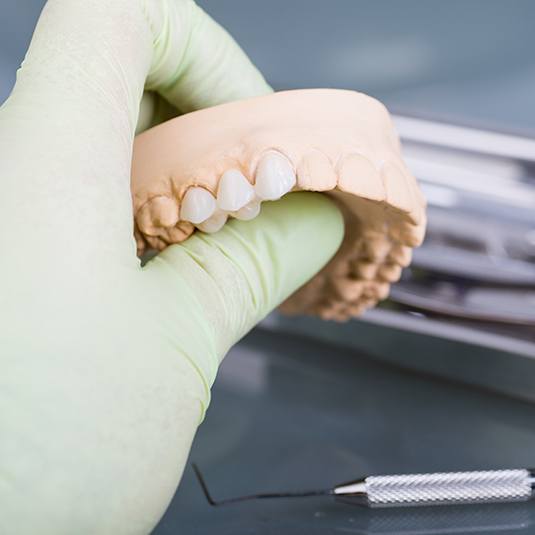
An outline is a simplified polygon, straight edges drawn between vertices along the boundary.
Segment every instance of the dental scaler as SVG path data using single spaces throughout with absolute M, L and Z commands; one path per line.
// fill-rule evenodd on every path
M 193 464 L 194 470 L 208 502 L 214 506 L 259 499 L 287 498 L 321 496 L 331 496 L 344 502 L 371 507 L 386 507 L 463 504 L 523 501 L 532 498 L 535 485 L 535 471 L 531 469 L 514 469 L 440 473 L 371 476 L 338 485 L 330 489 L 290 492 L 254 494 L 215 501 L 211 496 L 199 468 Z

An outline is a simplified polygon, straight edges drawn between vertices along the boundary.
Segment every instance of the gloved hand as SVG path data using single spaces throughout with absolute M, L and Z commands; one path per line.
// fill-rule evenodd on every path
M 251 222 L 231 221 L 217 235 L 197 235 L 180 246 L 172 246 L 142 269 L 135 254 L 129 181 L 132 142 L 145 83 L 182 112 L 270 91 L 266 83 L 228 35 L 189 0 L 51 0 L 45 7 L 12 95 L 0 111 L 0 429 L 0 532 L 4 534 L 147 534 L 160 519 L 178 484 L 195 431 L 209 403 L 209 392 L 222 357 L 253 325 L 319 269 L 335 251 L 342 238 L 343 224 L 338 210 L 325 198 L 314 194 L 296 194 L 263 208 L 262 214 Z M 157 97 L 142 111 L 145 126 L 158 120 Z

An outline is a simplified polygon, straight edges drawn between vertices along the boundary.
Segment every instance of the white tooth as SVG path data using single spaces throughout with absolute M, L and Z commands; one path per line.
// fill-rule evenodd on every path
M 247 221 L 255 218 L 260 212 L 261 205 L 259 201 L 256 200 L 251 202 L 237 211 L 232 214 L 236 219 Z
M 197 225 L 197 228 L 204 232 L 209 233 L 214 233 L 218 231 L 223 227 L 227 220 L 228 215 L 222 211 L 216 211 L 210 218 L 203 222 Z
M 254 197 L 254 190 L 252 186 L 241 172 L 235 169 L 230 169 L 223 174 L 219 183 L 217 198 L 218 207 L 223 210 L 229 211 L 237 211 L 251 201 Z
M 263 200 L 277 200 L 291 190 L 294 186 L 296 182 L 296 176 L 291 164 L 285 156 L 278 152 L 269 151 L 261 160 L 257 168 L 256 175 L 255 191 L 257 196 Z
M 216 201 L 213 195 L 205 189 L 200 187 L 191 187 L 186 193 L 182 202 L 180 215 L 181 219 L 195 224 L 203 222 L 211 216 L 215 210 L 216 206 Z

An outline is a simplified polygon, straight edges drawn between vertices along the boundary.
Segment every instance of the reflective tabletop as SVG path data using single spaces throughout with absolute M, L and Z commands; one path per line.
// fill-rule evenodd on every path
M 346 349 L 302 337 L 257 329 L 232 350 L 222 365 L 213 392 L 212 403 L 198 432 L 190 457 L 201 467 L 211 492 L 218 499 L 251 493 L 285 491 L 325 487 L 365 475 L 535 466 L 535 405 L 411 372 L 372 360 L 353 349 Z M 160 535 L 208 533 L 229 534 L 390 533 L 535 533 L 535 502 L 507 504 L 389 509 L 372 509 L 336 502 L 327 497 L 256 501 L 217 507 L 208 504 L 189 464 L 186 469 L 181 486 L 155 533 Z

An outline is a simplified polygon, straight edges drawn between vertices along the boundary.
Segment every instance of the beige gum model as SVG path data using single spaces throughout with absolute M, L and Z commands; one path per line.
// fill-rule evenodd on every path
M 399 280 L 402 268 L 411 261 L 411 249 L 422 242 L 425 229 L 425 201 L 414 178 L 402 160 L 399 141 L 386 108 L 376 100 L 360 93 L 342 90 L 314 89 L 287 91 L 218 106 L 187 114 L 164 123 L 137 136 L 134 147 L 131 183 L 137 244 L 140 254 L 148 247 L 161 250 L 170 244 L 182 242 L 197 229 L 206 232 L 217 232 L 230 217 L 247 220 L 257 217 L 263 201 L 277 200 L 288 192 L 301 190 L 326 192 L 337 200 L 345 216 L 346 234 L 340 250 L 325 268 L 284 303 L 282 309 L 287 312 L 315 314 L 325 319 L 345 320 L 362 312 L 387 296 L 390 284 Z

